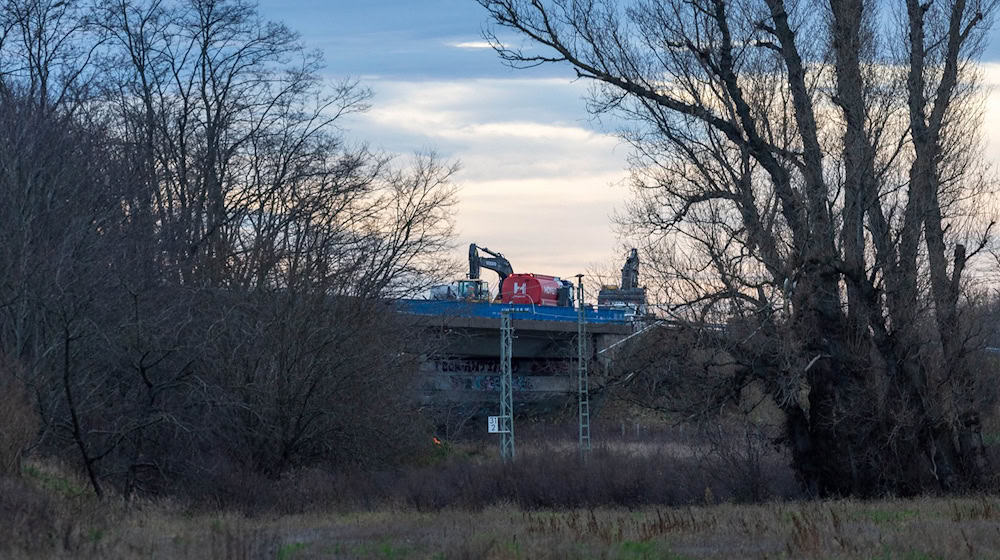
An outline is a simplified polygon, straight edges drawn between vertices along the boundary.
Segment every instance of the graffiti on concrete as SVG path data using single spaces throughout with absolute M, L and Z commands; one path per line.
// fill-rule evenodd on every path
M 500 370 L 499 360 L 493 359 L 457 359 L 439 358 L 431 360 L 434 371 L 445 373 L 478 373 L 499 374 Z M 569 359 L 534 359 L 532 360 L 514 360 L 512 364 L 512 371 L 535 375 L 563 375 L 575 371 L 575 362 Z
M 499 391 L 500 385 L 500 377 L 496 375 L 466 376 L 452 375 L 450 381 L 453 389 L 461 390 L 484 391 Z M 530 378 L 526 376 L 512 376 L 512 389 L 516 391 L 528 391 L 533 389 Z
M 499 373 L 500 367 L 499 361 L 494 360 L 488 361 L 458 360 L 442 359 L 434 360 L 435 370 L 442 372 L 458 372 L 473 373 L 478 372 L 495 373 Z

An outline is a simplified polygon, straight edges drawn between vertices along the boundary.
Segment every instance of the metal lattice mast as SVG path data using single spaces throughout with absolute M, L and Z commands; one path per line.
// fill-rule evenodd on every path
M 513 331 L 510 311 L 502 311 L 501 316 L 501 347 L 500 352 L 501 362 L 500 385 L 500 455 L 503 460 L 510 461 L 514 459 L 515 453 L 513 415 L 512 380 L 512 371 L 511 364 Z
M 591 448 L 589 400 L 589 388 L 587 342 L 585 323 L 584 292 L 582 280 L 583 274 L 578 274 L 577 298 L 578 304 L 578 399 L 579 421 L 579 449 L 582 458 Z

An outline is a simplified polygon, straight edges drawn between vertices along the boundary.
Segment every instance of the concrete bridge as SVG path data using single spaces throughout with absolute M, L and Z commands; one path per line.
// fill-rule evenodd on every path
M 471 313 L 432 313 L 411 315 L 407 320 L 431 339 L 430 349 L 423 354 L 419 374 L 419 388 L 423 405 L 459 416 L 473 417 L 496 413 L 499 398 L 500 350 L 500 319 L 495 304 L 481 304 L 490 306 L 484 314 L 480 308 Z M 546 414 L 576 403 L 577 379 L 577 324 L 574 309 L 556 312 L 549 308 L 516 310 L 512 315 L 513 335 L 512 373 L 515 411 L 520 415 Z M 591 386 L 595 388 L 602 386 L 605 367 L 612 353 L 599 353 L 632 333 L 632 327 L 621 316 L 591 310 L 586 327 Z

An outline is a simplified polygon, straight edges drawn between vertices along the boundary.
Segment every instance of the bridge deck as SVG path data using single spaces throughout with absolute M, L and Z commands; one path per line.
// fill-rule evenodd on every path
M 517 321 L 531 321 L 541 323 L 560 323 L 564 326 L 550 325 L 537 325 L 537 328 L 552 330 L 575 330 L 578 319 L 578 310 L 570 307 L 540 306 L 525 304 L 506 304 L 449 300 L 400 300 L 396 304 L 400 311 L 407 314 L 435 318 L 435 323 L 439 320 L 492 320 L 492 323 L 478 323 L 498 328 L 502 311 L 512 312 L 512 318 Z M 600 325 L 617 326 L 628 329 L 624 310 L 586 307 L 585 318 L 589 330 Z M 567 328 L 566 324 L 573 325 Z

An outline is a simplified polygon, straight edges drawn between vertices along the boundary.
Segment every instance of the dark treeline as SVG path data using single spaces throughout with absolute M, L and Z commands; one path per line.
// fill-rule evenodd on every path
M 693 327 L 691 335 L 654 332 L 638 348 L 632 365 L 621 359 L 621 380 L 629 380 L 634 398 L 687 416 L 701 416 L 756 393 L 776 404 L 783 417 L 781 438 L 805 487 L 815 496 L 875 496 L 983 488 L 993 474 L 984 449 L 983 425 L 994 413 L 995 364 L 983 352 L 994 326 L 986 279 L 994 278 L 997 253 L 996 177 L 987 169 L 981 142 L 981 57 L 1000 3 L 995 0 L 831 0 L 817 3 L 788 0 L 478 0 L 494 23 L 486 32 L 500 58 L 516 68 L 556 64 L 591 84 L 588 108 L 597 116 L 613 115 L 632 150 L 632 201 L 620 220 L 624 232 L 640 240 L 649 277 L 658 280 L 673 319 Z M 729 323 L 728 336 L 700 325 Z M 673 343 L 688 347 L 670 356 Z
M 0 5 L 0 383 L 7 416 L 20 418 L 25 440 L 3 451 L 7 470 L 24 444 L 81 466 L 99 495 L 109 484 L 127 494 L 185 487 L 196 493 L 221 478 L 248 472 L 272 477 L 297 467 L 398 460 L 408 455 L 408 432 L 421 426 L 398 402 L 413 358 L 403 350 L 403 331 L 380 301 L 419 290 L 441 275 L 451 227 L 453 166 L 422 154 L 403 164 L 373 150 L 346 142 L 338 123 L 345 114 L 365 109 L 369 92 L 352 81 L 332 85 L 321 80 L 321 59 L 304 49 L 290 29 L 261 20 L 253 4 L 243 1 L 13 0 Z

